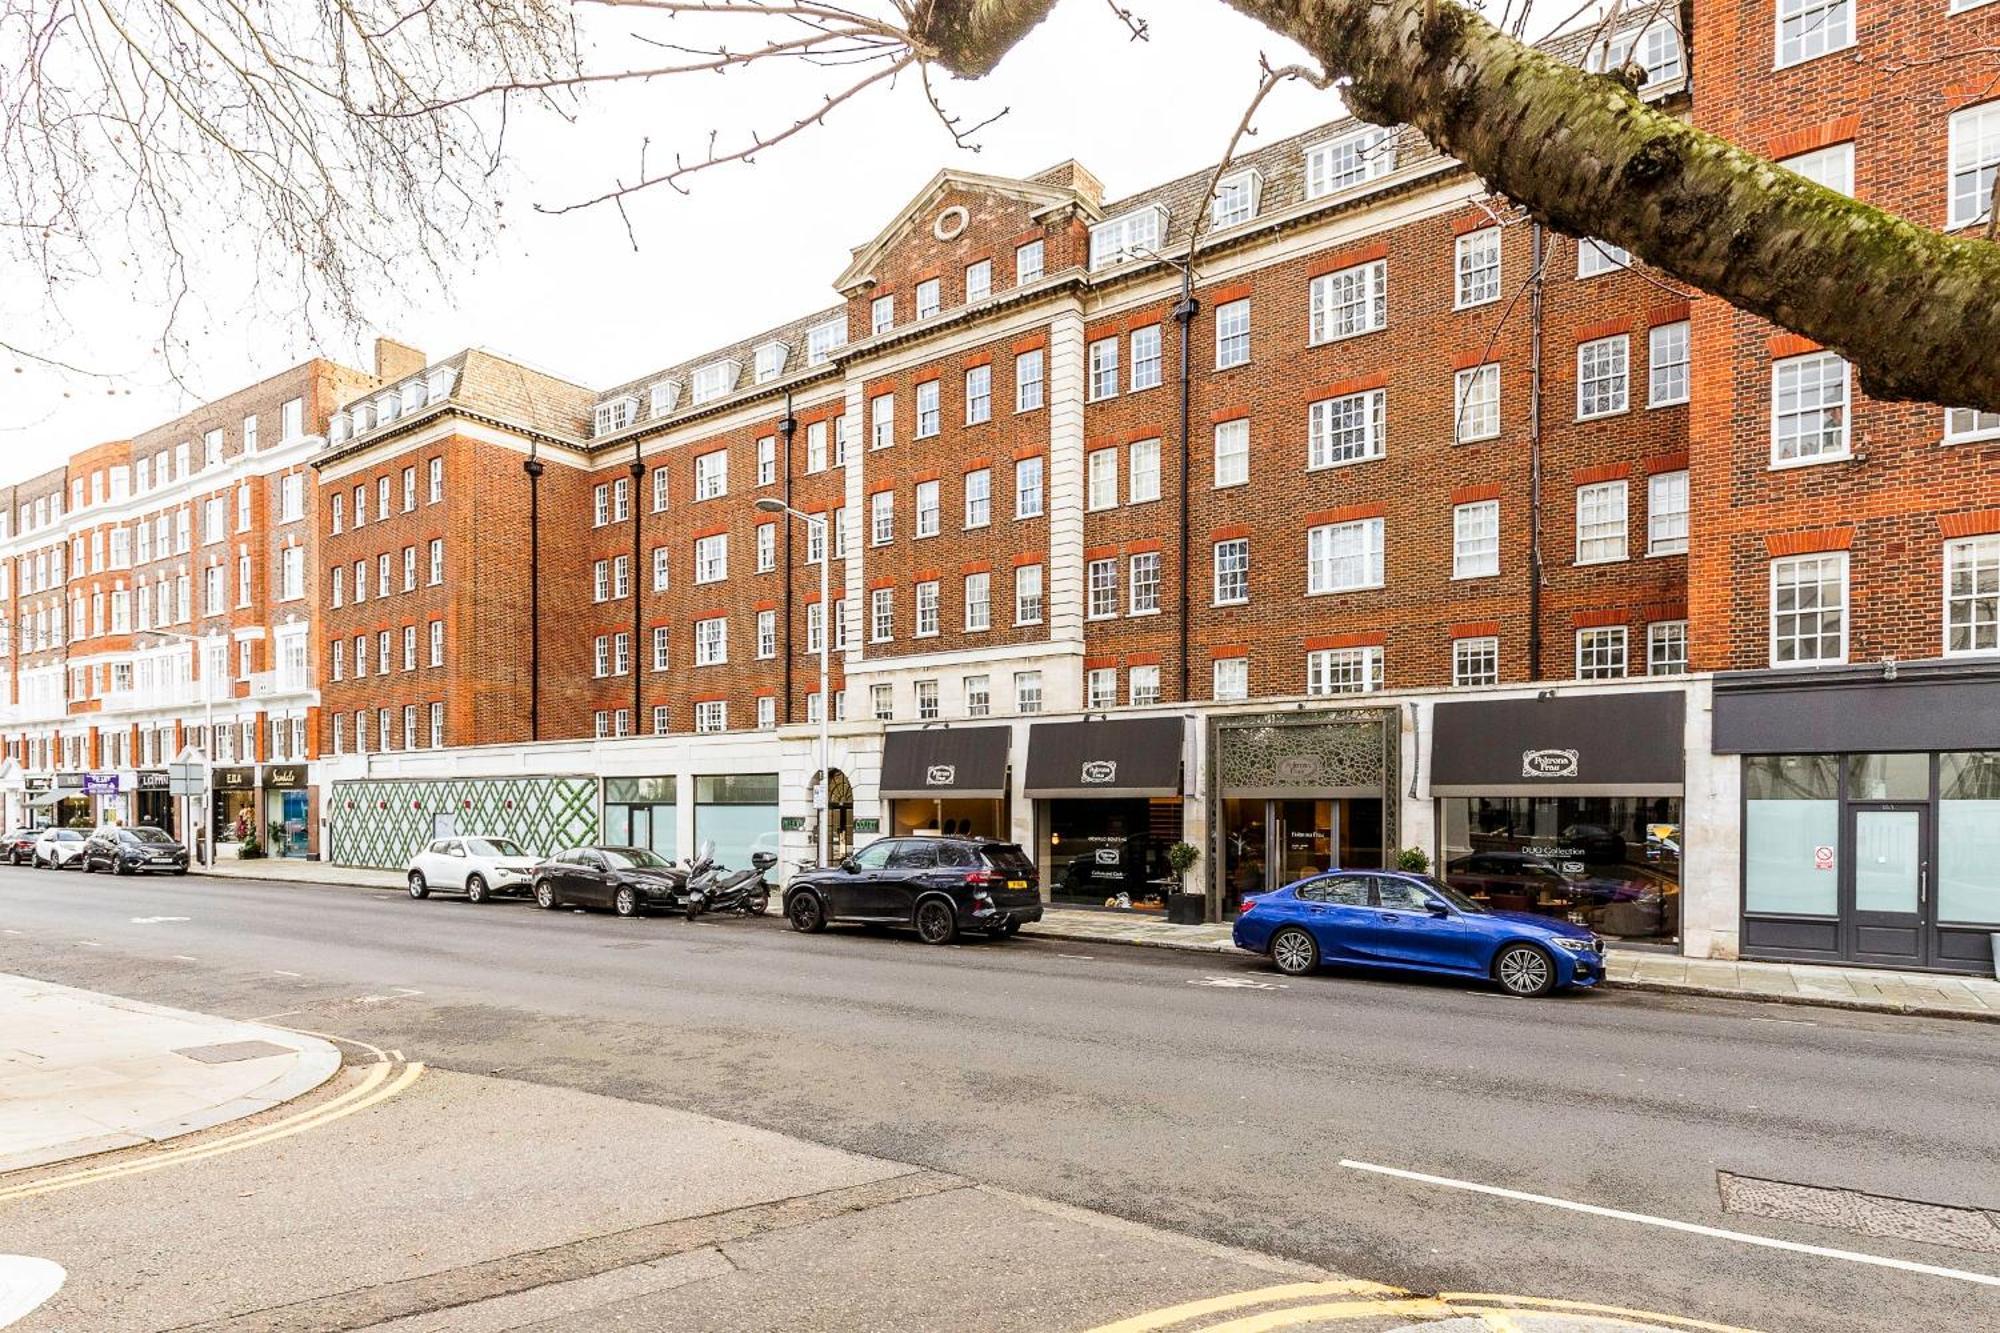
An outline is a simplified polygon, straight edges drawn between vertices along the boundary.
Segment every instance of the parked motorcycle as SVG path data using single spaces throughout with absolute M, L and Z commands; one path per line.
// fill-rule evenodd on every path
M 768 909 L 770 892 L 766 874 L 776 863 L 777 858 L 767 851 L 753 854 L 751 868 L 731 873 L 715 863 L 712 844 L 703 844 L 690 866 L 684 900 L 686 917 L 690 922 L 709 912 L 735 912 L 741 915 L 763 915 Z

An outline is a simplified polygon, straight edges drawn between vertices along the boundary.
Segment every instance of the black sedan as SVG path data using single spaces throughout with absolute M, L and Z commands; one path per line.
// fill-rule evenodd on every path
M 926 943 L 949 944 L 963 931 L 983 933 L 996 940 L 1011 937 L 1024 923 L 1040 920 L 1043 912 L 1035 866 L 1017 844 L 975 838 L 922 836 L 881 839 L 869 844 L 834 867 L 809 871 L 794 877 L 787 887 L 784 910 L 794 930 L 813 933 L 837 922 L 913 927 Z
M 686 881 L 685 873 L 649 849 L 630 847 L 592 846 L 558 852 L 537 865 L 531 873 L 535 903 L 546 910 L 568 905 L 609 908 L 621 916 L 636 916 L 649 909 L 678 910 Z
M 104 826 L 86 839 L 79 866 L 85 874 L 101 871 L 117 874 L 156 873 L 187 874 L 189 867 L 189 853 L 185 846 L 157 828 L 145 827 Z

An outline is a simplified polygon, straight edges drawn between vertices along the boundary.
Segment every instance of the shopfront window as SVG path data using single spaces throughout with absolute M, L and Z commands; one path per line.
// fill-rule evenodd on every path
M 675 777 L 669 775 L 657 777 L 608 779 L 605 783 L 604 838 L 607 845 L 647 848 L 670 860 L 677 855 L 677 794 Z
M 1283 799 L 1227 798 L 1222 801 L 1224 911 L 1237 911 L 1243 898 L 1334 869 L 1383 868 L 1382 800 L 1374 798 L 1303 798 Z
M 1945 753 L 1939 759 L 1938 847 L 1939 851 L 1938 915 L 1941 922 L 2000 927 L 2000 752 Z
M 733 869 L 748 868 L 753 852 L 766 851 L 777 854 L 779 842 L 778 774 L 699 775 L 696 779 L 695 843 L 713 842 L 716 863 Z
M 1754 756 L 1744 759 L 1745 815 L 1745 907 L 1747 912 L 1832 917 L 1838 912 L 1839 778 L 1841 759 L 1837 756 L 1807 755 L 1803 756 Z M 1879 757 L 1859 757 L 1857 764 Z
M 1053 901 L 1121 909 L 1164 912 L 1174 879 L 1166 861 L 1166 849 L 1181 838 L 1182 810 L 1180 799 L 1127 798 L 1123 799 L 1058 799 L 1047 802 L 1050 896 Z
M 1005 800 L 966 798 L 904 798 L 892 801 L 891 832 L 897 836 L 936 835 L 1006 839 L 1008 826 Z
M 1680 925 L 1681 799 L 1667 796 L 1547 796 L 1459 797 L 1442 799 L 1444 880 L 1490 910 L 1528 912 L 1585 925 L 1612 939 L 1663 940 L 1677 939 Z

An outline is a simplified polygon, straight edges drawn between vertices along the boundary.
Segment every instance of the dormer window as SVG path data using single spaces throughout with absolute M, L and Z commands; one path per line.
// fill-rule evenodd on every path
M 845 345 L 847 328 L 845 317 L 825 322 L 808 330 L 806 336 L 806 363 L 808 367 L 816 367 L 830 360 L 834 352 Z
M 762 384 L 775 379 L 782 374 L 788 360 L 789 346 L 783 342 L 770 342 L 760 346 L 755 350 L 754 383 Z
M 597 405 L 594 412 L 594 436 L 603 436 L 624 429 L 637 418 L 637 398 L 628 395 L 609 400 Z
M 413 379 L 403 384 L 400 389 L 400 411 L 407 416 L 423 407 L 427 400 L 427 387 L 421 379 Z
M 1261 197 L 1262 173 L 1255 168 L 1226 175 L 1218 182 L 1215 194 L 1211 202 L 1211 225 L 1217 229 L 1239 225 L 1255 218 L 1259 210 Z
M 1354 187 L 1388 174 L 1395 167 L 1395 147 L 1393 131 L 1379 127 L 1367 127 L 1316 145 L 1306 150 L 1306 198 L 1315 199 Z
M 440 366 L 429 371 L 426 380 L 429 401 L 434 403 L 444 401 L 450 397 L 455 383 L 455 373 L 450 367 Z
M 376 413 L 378 424 L 388 424 L 398 417 L 400 409 L 400 395 L 392 391 L 381 395 L 375 400 Z
M 351 426 L 351 417 L 346 411 L 334 413 L 329 424 L 329 441 L 333 444 L 341 444 L 349 438 Z
M 1165 229 L 1166 211 L 1158 205 L 1149 205 L 1093 226 L 1090 233 L 1090 267 L 1095 272 L 1148 252 L 1156 252 Z
M 1683 79 L 1685 72 L 1679 35 L 1671 24 L 1662 21 L 1638 31 L 1630 31 L 1614 36 L 1594 52 L 1591 67 L 1595 73 L 1613 73 L 1629 63 L 1637 63 L 1645 70 L 1645 77 L 1639 86 L 1640 91 Z
M 664 380 L 651 386 L 649 395 L 651 415 L 656 418 L 669 414 L 677 407 L 681 393 L 681 383 L 677 380 Z
M 733 359 L 725 359 L 696 369 L 692 378 L 692 401 L 697 405 L 713 401 L 731 392 L 734 388 L 740 373 L 740 363 Z
M 353 404 L 349 410 L 352 420 L 352 428 L 355 435 L 365 434 L 374 426 L 373 404 L 364 401 Z

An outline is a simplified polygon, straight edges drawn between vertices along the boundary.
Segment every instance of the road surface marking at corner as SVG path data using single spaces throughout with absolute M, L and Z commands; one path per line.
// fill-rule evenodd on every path
M 1650 1226 L 1760 1247 L 1944 1278 L 2000 1288 L 2000 1276 L 1803 1243 L 1612 1208 L 1342 1158 L 1338 1164 L 1344 1168 Z
M 137 917 L 131 918 L 131 924 L 153 924 L 179 922 L 186 922 L 192 919 L 184 916 L 152 916 L 150 917 Z
M 1387 1316 L 1427 1320 L 1452 1314 L 1453 1310 L 1439 1301 L 1418 1297 L 1392 1297 L 1334 1302 L 1293 1307 L 1250 1315 L 1223 1323 L 1200 1326 L 1202 1333 L 1267 1333 L 1271 1330 L 1294 1328 L 1301 1325 Z
M 1255 1306 L 1308 1297 L 1339 1295 L 1401 1296 L 1405 1294 L 1394 1288 L 1358 1279 L 1326 1282 L 1299 1282 L 1193 1301 L 1140 1315 L 1093 1329 L 1090 1333 L 1147 1333 L 1208 1315 L 1227 1313 Z
M 79 1170 L 0 1191 L 0 1202 L 22 1199 L 77 1186 L 130 1176 L 268 1144 L 358 1113 L 407 1089 L 425 1072 L 424 1064 L 412 1061 L 391 1077 L 391 1063 L 384 1058 L 369 1066 L 360 1084 L 327 1102 L 278 1121 L 234 1134 L 219 1140 L 173 1148 L 134 1160 Z
M 90 940 L 80 940 L 75 943 L 82 947 L 102 947 L 101 942 Z
M 194 962 L 199 961 L 196 957 L 188 955 L 179 954 L 175 954 L 170 956 L 176 960 Z
M 1487 1293 L 1439 1293 L 1438 1299 L 1465 1313 L 1477 1313 L 1489 1317 L 1503 1310 L 1512 1314 L 1533 1316 L 1586 1314 L 1636 1320 L 1706 1333 L 1754 1333 L 1744 1328 L 1623 1307 L 1555 1299 Z M 1498 1302 L 1500 1305 L 1475 1305 L 1468 1302 Z
M 7 1254 L 0 1254 L 0 1329 L 14 1324 L 42 1305 L 62 1287 L 67 1275 L 63 1267 L 53 1261 L 37 1257 Z
M 1272 983 L 1246 977 L 1208 976 L 1197 979 L 1190 979 L 1185 984 L 1208 987 L 1259 990 L 1269 991 L 1288 988 L 1285 983 Z
M 272 974 L 276 975 L 294 978 L 300 978 L 302 974 L 294 971 L 278 970 L 274 969 Z

